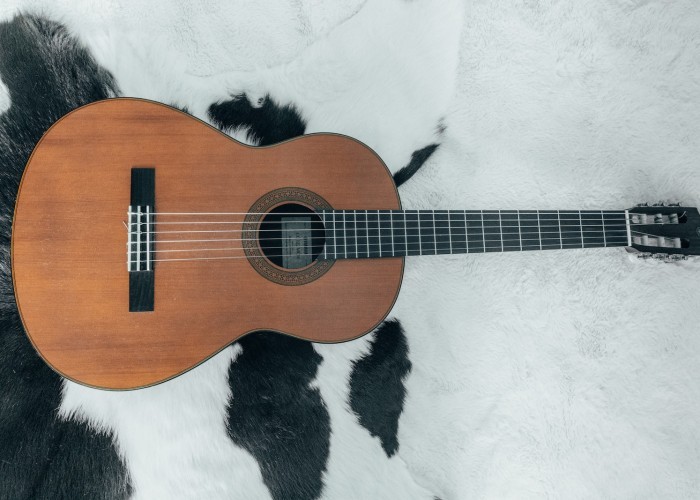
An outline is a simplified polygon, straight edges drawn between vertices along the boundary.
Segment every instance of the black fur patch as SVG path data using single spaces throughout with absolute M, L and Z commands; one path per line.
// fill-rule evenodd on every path
M 264 103 L 259 109 L 251 106 L 244 94 L 223 103 L 212 104 L 209 109 L 209 115 L 212 122 L 223 131 L 233 131 L 240 128 L 247 128 L 247 138 L 258 145 L 264 146 L 278 143 L 304 134 L 306 124 L 297 109 L 292 105 L 280 106 L 268 96 L 264 99 Z
M 394 174 L 394 181 L 397 187 L 403 184 L 417 173 L 417 172 L 439 147 L 439 144 L 431 144 L 419 150 L 414 151 L 409 163 Z
M 408 343 L 398 320 L 385 321 L 377 330 L 368 355 L 355 362 L 350 379 L 350 406 L 359 418 L 359 422 L 374 436 L 378 437 L 387 456 L 392 456 L 398 449 L 398 421 L 403 408 L 406 393 L 404 381 L 411 369 L 411 363 L 408 357 Z
M 21 174 L 34 145 L 53 122 L 69 111 L 83 104 L 107 97 L 116 92 L 112 77 L 95 63 L 88 52 L 72 39 L 61 25 L 37 17 L 19 16 L 10 22 L 0 23 L 0 74 L 9 91 L 12 106 L 0 118 L 0 479 L 0 498 L 70 499 L 75 498 L 127 498 L 131 493 L 127 472 L 109 436 L 95 432 L 85 424 L 58 419 L 56 414 L 60 401 L 61 380 L 36 354 L 22 328 L 15 304 L 10 273 L 9 248 L 12 212 Z
M 264 482 L 275 499 L 314 499 L 319 497 L 323 488 L 322 474 L 325 470 L 329 452 L 330 428 L 329 414 L 318 390 L 308 385 L 314 380 L 321 358 L 309 342 L 273 333 L 260 332 L 251 334 L 238 341 L 243 351 L 229 369 L 229 382 L 232 394 L 228 415 L 228 431 L 233 441 L 250 452 L 259 462 Z
M 229 434 L 234 442 L 248 450 L 259 461 L 263 479 L 275 499 L 312 499 L 320 497 L 323 487 L 322 475 L 326 468 L 330 444 L 330 418 L 319 391 L 308 387 L 315 377 L 321 358 L 309 342 L 268 332 L 258 332 L 249 335 L 239 341 L 243 351 L 229 369 L 229 382 L 232 394 L 228 415 Z M 226 132 L 246 127 L 249 139 L 260 145 L 269 145 L 303 135 L 305 124 L 293 106 L 279 107 L 269 96 L 261 108 L 252 108 L 244 95 L 232 100 L 212 105 L 208 110 L 212 122 Z

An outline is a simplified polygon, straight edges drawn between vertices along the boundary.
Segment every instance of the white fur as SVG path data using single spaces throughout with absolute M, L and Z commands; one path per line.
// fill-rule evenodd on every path
M 269 498 L 269 492 L 262 483 L 258 464 L 252 456 L 233 444 L 226 433 L 226 407 L 230 398 L 227 373 L 236 349 L 229 347 L 195 369 L 167 383 L 136 391 L 112 392 L 91 389 L 68 381 L 64 382 L 64 393 L 60 411 L 63 417 L 86 420 L 96 428 L 114 432 L 120 454 L 125 458 L 135 492 L 133 498 L 146 500 L 179 498 L 186 499 L 213 498 L 260 499 Z
M 375 148 L 395 171 L 416 149 L 436 140 L 435 127 L 443 115 L 447 128 L 440 148 L 414 179 L 401 188 L 403 204 L 410 208 L 626 208 L 639 201 L 678 200 L 700 205 L 700 96 L 696 30 L 700 22 L 700 6 L 693 0 L 551 2 L 542 0 L 516 3 L 375 0 L 322 3 L 317 0 L 286 2 L 103 2 L 98 9 L 88 2 L 35 0 L 26 3 L 62 16 L 115 75 L 125 93 L 188 105 L 200 117 L 209 103 L 245 89 L 253 100 L 268 92 L 284 103 L 298 104 L 312 131 L 327 130 L 355 135 Z M 400 422 L 399 453 L 389 460 L 348 409 L 347 380 L 351 362 L 366 352 L 367 338 L 339 346 L 317 346 L 324 359 L 316 381 L 331 414 L 332 435 L 324 498 L 532 498 L 694 497 L 698 489 L 700 398 L 698 315 L 700 262 L 666 265 L 629 258 L 621 249 L 517 254 L 409 258 L 402 292 L 392 314 L 401 320 L 408 334 L 413 369 L 407 381 L 408 399 Z M 223 413 L 228 394 L 226 370 L 234 352 L 231 348 L 178 380 L 136 393 L 105 393 L 67 384 L 61 411 L 112 432 L 134 478 L 137 498 L 189 497 L 266 498 L 255 460 L 227 440 Z

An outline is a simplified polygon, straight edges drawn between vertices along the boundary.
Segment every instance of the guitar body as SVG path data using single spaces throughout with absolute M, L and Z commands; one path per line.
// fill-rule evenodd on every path
M 154 168 L 156 213 L 229 213 L 237 219 L 286 204 L 317 209 L 399 209 L 400 201 L 390 173 L 375 153 L 360 143 L 343 135 L 315 134 L 262 149 L 242 145 L 204 123 L 164 105 L 138 99 L 113 99 L 84 106 L 61 119 L 46 133 L 32 155 L 22 179 L 13 222 L 12 269 L 16 297 L 23 324 L 36 349 L 54 370 L 79 383 L 110 389 L 138 388 L 163 382 L 199 364 L 245 334 L 257 330 L 270 330 L 318 342 L 344 342 L 369 332 L 387 316 L 398 294 L 403 273 L 403 258 L 336 260 L 321 261 L 292 272 L 269 263 L 257 267 L 255 258 L 188 260 L 186 251 L 180 260 L 153 263 L 154 291 L 152 311 L 130 311 L 130 274 L 127 265 L 127 227 L 134 166 Z M 244 240 L 231 238 L 226 244 L 232 254 L 250 257 L 256 248 L 243 249 Z M 156 214 L 155 218 L 156 224 L 169 220 Z

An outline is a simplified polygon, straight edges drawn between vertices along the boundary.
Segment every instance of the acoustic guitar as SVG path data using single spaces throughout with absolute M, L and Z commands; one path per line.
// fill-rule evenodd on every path
M 333 134 L 313 134 L 269 147 L 252 147 L 241 144 L 203 122 L 166 105 L 139 99 L 109 99 L 78 108 L 55 123 L 38 143 L 26 167 L 17 198 L 12 231 L 12 272 L 16 299 L 23 324 L 36 350 L 55 371 L 71 380 L 97 388 L 132 389 L 157 384 L 189 370 L 251 331 L 270 330 L 317 342 L 342 342 L 371 332 L 388 314 L 400 291 L 405 256 L 612 247 L 630 247 L 646 254 L 677 260 L 700 251 L 700 216 L 697 209 L 679 206 L 641 206 L 626 210 L 403 210 L 390 171 L 370 148 L 349 137 Z

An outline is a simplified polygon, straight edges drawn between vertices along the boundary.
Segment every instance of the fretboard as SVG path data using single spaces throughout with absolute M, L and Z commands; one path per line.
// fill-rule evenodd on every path
M 474 253 L 627 246 L 629 242 L 626 211 L 556 210 L 535 211 L 531 210 L 510 211 L 502 210 L 391 210 L 335 210 L 320 212 L 325 228 L 326 245 L 320 257 L 329 259 L 352 258 L 367 258 L 467 253 Z

